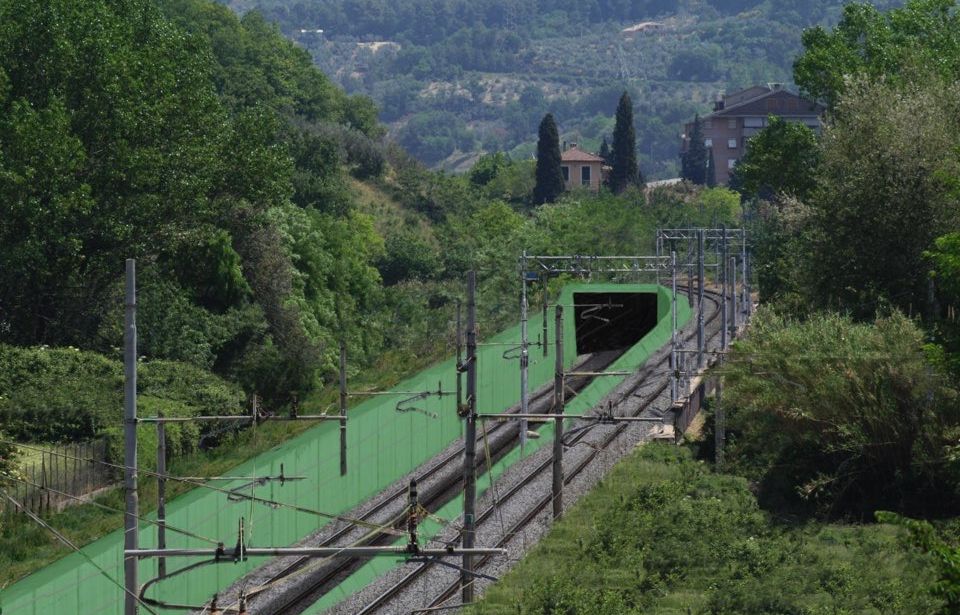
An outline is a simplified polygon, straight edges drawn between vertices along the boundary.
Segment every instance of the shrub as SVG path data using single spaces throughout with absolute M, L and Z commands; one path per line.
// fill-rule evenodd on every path
M 71 348 L 23 348 L 0 345 L 0 422 L 9 436 L 19 440 L 37 442 L 77 441 L 106 436 L 115 442 L 112 449 L 122 452 L 123 374 L 122 364 L 97 353 L 81 351 Z M 142 362 L 138 369 L 139 415 L 148 416 L 162 412 L 168 416 L 182 416 L 220 414 L 236 414 L 244 401 L 244 394 L 237 386 L 192 365 L 169 361 Z M 168 429 L 170 455 L 188 451 L 195 447 L 203 428 L 195 425 L 170 425 Z M 145 435 L 153 430 L 143 429 Z
M 736 344 L 724 372 L 730 429 L 734 430 L 729 456 L 739 467 L 761 481 L 761 500 L 771 504 L 807 504 L 827 513 L 871 516 L 877 507 L 929 512 L 950 510 L 958 501 L 957 482 L 950 477 L 949 440 L 957 425 L 956 391 L 951 389 L 924 344 L 924 334 L 913 322 L 898 312 L 877 319 L 874 324 L 857 324 L 842 315 L 817 314 L 802 322 L 790 320 L 767 308 L 758 312 L 748 337 Z

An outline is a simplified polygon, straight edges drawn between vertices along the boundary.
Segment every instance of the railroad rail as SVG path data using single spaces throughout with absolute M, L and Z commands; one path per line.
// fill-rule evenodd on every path
M 311 603 L 366 562 L 368 558 L 338 558 L 323 564 L 310 573 L 317 576 L 303 590 L 271 598 L 265 603 L 258 606 L 258 611 L 274 614 L 295 613 Z M 406 521 L 407 486 L 399 486 L 386 497 L 357 517 L 361 521 L 375 522 L 379 525 L 402 529 Z M 395 534 L 383 532 L 366 532 L 349 523 L 318 543 L 322 547 L 335 546 L 350 538 L 351 534 L 363 534 L 349 543 L 356 546 L 373 546 L 391 543 L 397 539 Z M 421 505 L 434 512 L 461 493 L 462 474 L 458 469 L 438 487 L 421 489 Z M 512 422 L 491 424 L 486 433 L 492 464 L 510 452 L 520 426 Z M 461 444 L 429 461 L 429 467 L 415 475 L 418 485 L 425 485 L 444 470 L 450 471 L 463 456 L 463 445 Z M 623 351 L 593 353 L 577 363 L 574 368 L 588 371 L 601 371 L 619 358 Z M 261 586 L 267 587 L 299 572 L 315 561 L 302 556 L 270 576 Z M 552 382 L 537 390 L 529 403 L 531 408 L 548 408 L 552 403 Z M 570 379 L 571 399 L 593 380 L 587 376 Z M 377 518 L 392 507 L 398 508 L 397 514 L 385 520 Z M 257 593 L 247 593 L 247 600 L 255 604 Z M 508 409 L 508 413 L 519 413 L 519 404 Z M 482 472 L 482 464 L 486 464 L 486 456 L 478 462 L 478 469 Z M 477 442 L 482 443 L 483 436 L 478 436 Z M 407 483 L 407 478 L 397 482 Z
M 551 473 L 553 460 L 552 455 L 539 463 L 519 481 L 498 497 L 494 504 L 483 510 L 477 517 L 477 530 L 511 499 L 535 481 Z M 358 611 L 356 615 L 371 615 L 381 610 L 402 592 L 429 571 L 436 565 L 434 561 L 427 561 L 412 570 Z M 574 480 L 629 427 L 632 423 L 617 423 L 605 434 L 600 444 L 591 446 L 588 453 L 582 456 L 569 472 L 564 471 L 564 486 L 568 485 Z M 503 534 L 493 547 L 502 548 L 540 515 L 552 503 L 552 495 L 547 493 L 526 510 Z M 614 405 L 618 405 L 650 384 L 644 376 L 654 373 L 670 360 L 667 355 L 654 366 L 646 366 L 629 390 L 620 394 Z M 460 578 L 447 586 L 421 611 L 428 612 L 448 607 L 442 606 L 460 592 Z M 639 416 L 663 395 L 669 391 L 669 381 L 665 379 L 653 392 L 644 394 L 644 399 L 631 416 Z M 720 298 L 717 293 L 705 291 L 704 298 L 715 305 L 705 325 L 713 323 L 719 315 Z M 573 447 L 587 436 L 589 430 L 579 430 L 571 440 L 564 441 L 567 447 Z M 491 560 L 491 556 L 484 556 L 475 561 L 474 572 L 480 572 Z M 719 335 L 719 327 L 711 332 L 705 341 L 706 345 Z M 687 340 L 696 338 L 695 332 L 686 336 Z
M 310 581 L 268 597 L 258 598 L 262 591 L 255 589 L 246 596 L 249 604 L 256 607 L 256 612 L 283 615 L 301 612 L 364 564 L 369 558 L 333 558 L 322 563 L 313 570 L 306 570 L 312 564 L 310 558 L 299 558 L 272 574 L 260 586 L 260 590 L 272 587 L 302 572 L 312 575 Z M 406 509 L 407 487 L 401 485 L 359 516 L 359 520 L 372 521 L 396 507 L 396 513 L 386 520 L 376 520 L 379 525 L 402 528 L 407 518 Z M 337 545 L 368 546 L 389 544 L 396 540 L 396 534 L 384 532 L 364 532 L 351 525 L 345 525 L 320 541 L 317 546 L 328 547 Z M 515 421 L 493 422 L 477 440 L 487 439 L 491 465 L 508 453 L 516 445 L 519 427 Z M 575 364 L 570 370 L 586 374 L 568 379 L 568 400 L 594 380 L 592 374 L 602 371 L 620 356 L 623 352 L 608 352 L 591 355 Z M 421 504 L 429 511 L 437 510 L 462 492 L 462 474 L 458 469 L 437 486 L 422 492 Z M 418 484 L 422 485 L 454 466 L 464 453 L 462 444 L 433 459 L 425 470 L 415 475 Z M 424 562 L 363 609 L 362 614 L 375 612 L 432 567 L 434 562 Z M 579 462 L 565 478 L 566 485 L 584 470 L 604 447 L 609 445 L 628 425 L 620 423 L 604 443 Z M 551 468 L 552 455 L 499 499 L 500 506 Z M 531 398 L 528 411 L 532 413 L 552 407 L 553 399 L 552 383 L 537 390 Z M 654 366 L 646 366 L 634 386 L 622 395 L 618 403 L 650 384 L 645 378 L 661 369 L 669 358 L 663 358 Z M 550 503 L 549 495 L 526 514 L 519 526 L 510 528 L 501 542 L 520 531 Z M 705 323 L 709 325 L 719 317 L 720 294 L 706 289 L 703 298 L 713 306 Z M 636 414 L 641 413 L 669 387 L 665 382 L 642 403 Z M 495 508 L 491 506 L 478 515 L 478 526 L 493 515 Z M 477 472 L 482 476 L 488 461 L 486 455 L 478 457 Z M 436 604 L 447 600 L 449 591 L 456 592 L 458 584 L 444 589 Z M 582 429 L 566 445 L 573 446 L 588 434 Z M 509 409 L 508 413 L 516 414 L 520 411 L 519 404 Z M 697 339 L 694 331 L 685 336 L 686 341 Z M 489 562 L 489 557 L 478 561 L 478 568 Z M 707 341 L 717 336 L 716 330 Z

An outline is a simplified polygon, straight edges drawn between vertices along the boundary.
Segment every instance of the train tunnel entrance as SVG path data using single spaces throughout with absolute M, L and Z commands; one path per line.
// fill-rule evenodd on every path
M 654 293 L 594 293 L 574 293 L 576 343 L 578 355 L 616 350 L 624 350 L 636 344 L 657 325 L 658 295 Z

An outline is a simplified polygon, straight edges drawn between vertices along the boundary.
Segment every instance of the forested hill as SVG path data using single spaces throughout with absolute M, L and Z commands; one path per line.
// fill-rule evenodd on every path
M 791 82 L 793 59 L 799 51 L 801 30 L 812 25 L 836 23 L 845 0 L 731 0 L 227 0 L 240 13 L 256 8 L 309 51 L 321 68 L 349 91 L 366 93 L 375 99 L 393 135 L 406 149 L 428 164 L 464 168 L 472 162 L 472 151 L 508 151 L 517 159 L 532 154 L 538 120 L 549 110 L 557 117 L 563 138 L 597 150 L 603 137 L 610 138 L 615 104 L 623 89 L 629 90 L 634 101 L 640 159 L 648 178 L 677 176 L 679 132 L 683 121 L 707 109 L 715 94 L 759 83 Z M 897 0 L 874 0 L 878 9 L 903 4 Z

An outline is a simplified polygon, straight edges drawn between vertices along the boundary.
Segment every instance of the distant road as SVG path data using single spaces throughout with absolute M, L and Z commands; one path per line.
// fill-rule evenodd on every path
M 682 178 L 670 178 L 672 179 L 659 180 L 646 183 L 646 187 L 649 189 L 661 187 L 670 186 L 678 184 L 682 182 Z

